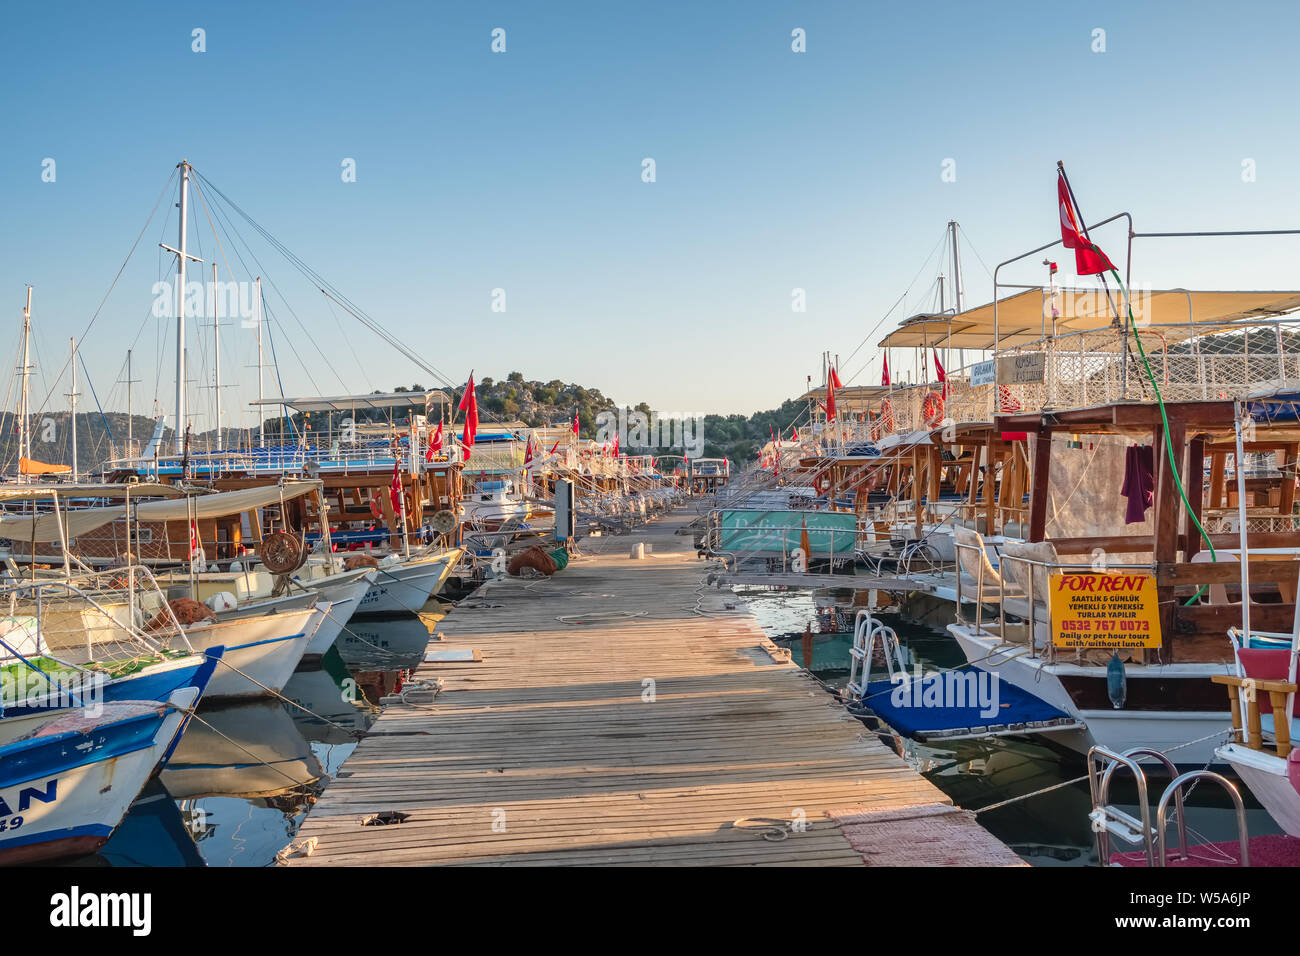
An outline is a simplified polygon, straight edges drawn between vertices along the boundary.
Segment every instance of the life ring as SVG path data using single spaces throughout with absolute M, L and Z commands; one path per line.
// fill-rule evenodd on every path
M 935 424 L 942 419 L 944 410 L 944 402 L 943 397 L 939 392 L 930 391 L 924 396 L 921 407 L 923 420 L 929 425 Z
M 884 433 L 892 433 L 894 430 L 894 422 L 892 414 L 892 405 L 889 399 L 885 399 L 881 405 L 880 419 Z
M 819 495 L 824 495 L 828 493 L 830 489 L 830 477 L 827 471 L 823 471 L 816 476 L 813 481 L 813 486 Z
M 370 499 L 370 511 L 373 517 L 379 520 L 383 520 L 385 517 L 382 507 L 377 496 Z

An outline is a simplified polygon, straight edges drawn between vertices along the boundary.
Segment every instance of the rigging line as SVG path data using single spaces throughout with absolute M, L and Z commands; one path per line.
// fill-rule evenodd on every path
M 272 333 L 272 325 L 266 324 L 267 340 L 271 346 L 273 365 L 275 372 L 277 385 L 282 401 L 285 397 L 275 345 L 275 339 Z M 281 410 L 281 418 L 288 423 L 291 434 L 296 434 L 297 430 L 293 423 L 291 415 L 285 414 L 286 408 L 282 403 Z M 259 406 L 259 414 L 264 414 L 264 410 Z
M 114 441 L 111 425 L 105 415 L 95 390 L 91 376 L 80 350 L 78 350 L 77 357 L 80 362 L 86 377 L 86 381 L 99 412 L 110 441 Z
M 425 362 L 402 342 L 371 319 L 356 312 L 346 303 L 321 286 L 317 289 L 325 296 L 333 301 L 414 364 L 421 370 L 441 381 L 449 389 L 454 391 L 461 386 L 450 381 L 440 372 Z
M 287 344 L 290 349 L 291 353 L 298 361 L 308 381 L 312 379 L 312 373 L 305 363 L 301 355 L 296 348 L 292 338 L 287 339 Z M 275 314 L 272 310 L 268 310 L 274 319 Z M 283 396 L 283 390 L 281 389 L 282 398 Z
M 368 327 L 391 345 L 398 347 L 398 340 L 390 333 L 381 330 L 382 326 L 347 296 L 315 270 L 251 217 L 236 203 L 205 177 L 204 182 L 251 226 L 305 276 L 312 280 L 324 292 L 327 287 L 336 301 L 360 320 L 363 314 L 369 320 Z M 457 387 L 450 377 L 419 357 L 409 350 L 398 349 L 424 370 L 438 379 L 447 387 L 453 389 Z
M 994 278 L 993 274 L 989 269 L 987 265 L 980 255 L 970 239 L 965 228 L 959 225 L 958 228 L 963 238 L 964 244 L 969 247 L 985 270 L 990 279 Z
M 947 232 L 946 227 L 938 241 L 924 260 L 922 265 L 894 304 L 876 323 L 850 355 L 842 364 L 849 364 L 861 349 L 874 335 L 899 305 L 903 303 L 918 279 L 930 264 L 946 238 Z M 847 380 L 846 384 L 856 379 L 870 364 L 869 360 L 862 367 Z
M 105 293 L 78 340 L 83 341 L 91 329 L 113 291 L 159 207 L 171 181 L 177 175 L 174 169 L 154 204 L 147 219 L 137 236 L 108 289 Z M 43 412 L 46 408 L 53 391 L 51 387 L 35 414 Z M 71 362 L 70 355 L 62 367 L 56 379 L 58 381 Z
M 347 342 L 347 336 L 340 318 L 333 302 L 327 300 L 330 313 L 334 319 L 342 341 Z M 361 360 L 359 351 L 355 349 L 350 349 L 350 351 L 356 361 L 360 375 L 361 381 L 368 382 L 368 377 L 363 364 Z
M 246 273 L 251 273 L 238 248 L 237 241 L 241 242 L 263 277 L 279 297 L 304 333 L 312 342 L 321 358 L 339 382 L 345 393 L 349 390 L 335 366 L 324 354 L 314 336 L 309 333 L 305 325 L 258 257 L 248 242 L 233 225 L 227 215 L 223 222 L 223 227 L 231 238 L 232 247 Z M 212 208 L 218 220 L 222 220 L 221 210 L 214 199 Z M 229 200 L 214 186 L 205 180 L 215 194 L 221 196 L 229 205 Z

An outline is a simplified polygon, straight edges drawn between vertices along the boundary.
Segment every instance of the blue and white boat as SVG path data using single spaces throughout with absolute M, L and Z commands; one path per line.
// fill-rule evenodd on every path
M 114 701 L 0 718 L 0 865 L 36 862 L 93 852 L 106 842 L 144 786 L 172 753 L 221 656 L 212 652 L 186 685 L 174 689 L 163 701 Z

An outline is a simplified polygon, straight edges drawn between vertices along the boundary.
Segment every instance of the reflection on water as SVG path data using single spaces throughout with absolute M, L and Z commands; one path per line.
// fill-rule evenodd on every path
M 437 613 L 389 620 L 352 622 L 317 669 L 296 673 L 284 690 L 289 702 L 266 701 L 199 710 L 163 774 L 136 801 L 119 829 L 97 855 L 75 862 L 92 866 L 266 866 L 291 840 L 304 816 L 355 747 L 354 731 L 367 729 L 378 712 L 373 702 L 400 688 L 407 672 L 421 662 Z M 882 739 L 962 807 L 975 810 L 1067 781 L 1087 773 L 1083 756 L 1053 745 L 1047 737 L 997 738 L 927 746 L 882 733 Z M 1033 865 L 1096 865 L 1087 813 L 1091 806 L 1085 780 L 981 814 L 980 822 Z M 778 592 L 754 589 L 740 592 L 771 638 L 791 648 L 793 659 L 802 666 L 805 628 L 811 630 L 813 674 L 840 691 L 848 679 L 851 633 L 833 631 L 834 621 L 819 612 L 811 592 Z M 962 663 L 961 651 L 947 634 L 889 614 L 885 619 L 923 667 L 951 667 Z M 1216 787 L 1200 787 L 1190 795 L 1188 818 L 1192 841 L 1235 839 L 1235 823 L 1225 795 Z M 1248 813 L 1251 835 L 1280 832 L 1253 800 Z M 1131 778 L 1118 778 L 1114 801 L 1136 815 Z M 1152 788 L 1158 795 L 1164 782 L 1153 778 Z
M 367 729 L 379 713 L 375 701 L 397 689 L 422 659 L 433 626 L 442 615 L 437 612 L 389 619 L 353 620 L 316 669 L 298 671 L 284 688 L 285 701 L 271 699 L 199 709 L 162 774 L 139 797 L 116 832 L 98 854 L 74 862 L 84 866 L 266 866 L 289 843 L 305 815 L 357 744 L 355 732 Z
M 1052 743 L 1048 735 L 963 741 L 925 746 L 887 733 L 881 738 L 961 807 L 976 810 L 1087 775 L 1085 757 Z M 1091 807 L 1087 779 L 980 814 L 979 822 L 1033 865 L 1096 865 L 1097 859 L 1088 817 Z M 847 617 L 848 632 L 819 633 L 818 609 L 811 591 L 776 591 L 758 588 L 740 592 L 770 638 L 791 650 L 793 660 L 803 667 L 804 631 L 811 628 L 813 674 L 841 692 L 849 678 L 852 617 Z M 881 616 L 923 668 L 945 668 L 959 666 L 965 659 L 951 635 L 891 613 Z M 1189 842 L 1237 840 L 1235 819 L 1225 792 L 1211 784 L 1188 792 Z M 1250 836 L 1282 832 L 1244 787 Z M 1136 789 L 1129 775 L 1117 775 L 1111 802 L 1137 816 Z M 1151 799 L 1156 800 L 1168 781 L 1149 770 Z

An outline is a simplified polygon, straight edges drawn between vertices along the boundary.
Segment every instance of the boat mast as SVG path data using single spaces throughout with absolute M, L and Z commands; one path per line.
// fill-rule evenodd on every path
M 258 414 L 259 418 L 258 429 L 258 439 L 259 447 L 264 448 L 265 444 L 264 423 L 264 407 L 261 403 L 264 398 L 263 383 L 263 315 L 261 285 L 260 275 L 256 279 L 256 290 L 255 295 L 257 306 L 256 334 L 258 357 Z
M 959 254 L 958 225 L 957 221 L 949 221 L 948 225 L 951 235 L 952 261 L 952 285 L 954 296 L 954 314 L 960 314 L 964 307 L 962 291 Z M 958 367 L 965 367 L 964 349 L 958 349 Z
M 127 376 L 126 380 L 127 390 L 128 417 L 127 428 L 128 432 L 127 451 L 128 456 L 134 456 L 133 435 L 133 396 L 131 372 L 132 356 L 132 350 L 128 348 L 126 367 Z
M 177 320 L 175 446 L 177 456 L 185 453 L 185 434 L 186 412 L 185 406 L 186 372 L 185 337 L 185 301 L 186 293 L 185 280 L 187 260 L 202 262 L 200 258 L 188 255 L 186 250 L 187 232 L 187 212 L 188 190 L 192 168 L 186 159 L 177 165 L 181 172 L 180 196 L 178 205 L 179 211 L 179 248 L 175 249 L 160 243 L 160 247 L 177 255 L 177 286 L 175 293 Z
M 215 401 L 216 433 L 216 452 L 223 452 L 221 389 L 220 338 L 220 327 L 217 303 L 217 265 L 214 261 L 212 265 L 213 278 L 212 293 L 213 313 L 215 377 L 214 381 Z
M 28 425 L 29 411 L 29 375 L 31 367 L 29 363 L 32 288 L 29 284 L 27 288 L 26 303 L 23 314 L 23 350 L 21 372 L 22 379 L 21 384 L 19 434 L 19 458 L 31 458 L 30 445 L 30 434 Z M 19 471 L 21 476 L 21 459 Z
M 77 372 L 76 368 L 77 356 L 77 351 L 75 338 L 70 338 L 70 349 L 72 369 L 71 374 L 71 385 L 70 392 L 66 394 L 70 401 L 71 450 L 73 483 L 78 483 L 79 479 L 76 408 L 78 395 L 77 388 Z

